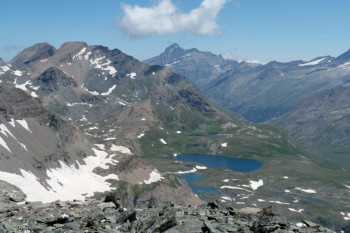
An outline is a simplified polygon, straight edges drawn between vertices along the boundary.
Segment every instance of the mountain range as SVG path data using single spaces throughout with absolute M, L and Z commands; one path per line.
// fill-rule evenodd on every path
M 9 62 L 0 65 L 0 112 L 1 116 L 0 147 L 1 163 L 0 167 L 1 179 L 8 190 L 3 205 L 14 200 L 12 193 L 21 191 L 25 197 L 20 200 L 51 202 L 57 200 L 83 200 L 88 197 L 101 198 L 107 193 L 119 196 L 125 206 L 141 208 L 171 201 L 180 204 L 200 204 L 205 201 L 192 191 L 186 182 L 174 173 L 192 170 L 201 164 L 186 162 L 174 162 L 173 157 L 182 153 L 211 154 L 259 160 L 264 163 L 262 168 L 249 174 L 221 168 L 200 170 L 206 177 L 195 184 L 201 186 L 213 186 L 219 189 L 219 193 L 208 193 L 209 198 L 229 200 L 238 206 L 243 205 L 258 207 L 273 205 L 292 220 L 297 221 L 306 216 L 312 220 L 337 229 L 344 226 L 344 217 L 340 212 L 350 212 L 346 205 L 350 200 L 348 196 L 349 174 L 342 171 L 335 171 L 314 160 L 312 155 L 294 143 L 293 139 L 284 131 L 272 125 L 253 123 L 217 110 L 191 82 L 179 74 L 171 72 L 169 66 L 147 65 L 117 49 L 111 50 L 102 46 L 90 46 L 83 42 L 67 42 L 57 49 L 47 43 L 36 44 L 24 50 Z M 210 64 L 221 61 L 222 68 L 227 70 L 221 76 L 230 72 L 231 67 L 256 70 L 265 66 L 257 64 L 239 63 L 209 54 L 213 60 Z M 333 208 L 326 208 L 324 203 L 332 202 Z M 214 76 L 215 71 L 208 66 Z M 172 50 L 180 49 L 175 45 Z M 200 54 L 198 50 L 191 51 Z
M 350 50 L 343 54 L 335 58 L 329 56 L 319 57 L 307 62 L 301 61 L 295 61 L 284 63 L 273 61 L 266 64 L 253 64 L 245 62 L 239 62 L 232 60 L 226 60 L 222 56 L 214 55 L 208 52 L 203 52 L 196 49 L 183 49 L 176 44 L 167 48 L 161 55 L 145 60 L 147 64 L 168 66 L 171 71 L 183 75 L 196 85 L 207 97 L 241 115 L 247 120 L 257 122 L 263 122 L 281 115 L 289 110 L 293 106 L 303 99 L 321 91 L 338 86 L 346 85 L 350 83 Z

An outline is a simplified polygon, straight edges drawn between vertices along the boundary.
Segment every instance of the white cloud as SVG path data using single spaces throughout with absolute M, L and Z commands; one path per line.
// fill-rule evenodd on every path
M 202 35 L 211 35 L 216 33 L 219 31 L 219 27 L 216 22 L 216 19 L 218 14 L 228 0 L 203 0 L 199 7 L 192 10 L 188 13 L 183 13 L 173 4 L 171 0 L 161 0 L 151 7 L 141 7 L 137 5 L 133 6 L 126 4 L 122 5 L 124 12 L 124 16 L 119 24 L 120 29 L 132 38 L 143 38 L 154 34 L 165 35 L 163 34 L 174 33 L 180 31 L 184 31 Z
M 225 52 L 221 54 L 221 57 L 227 60 L 234 60 L 234 59 L 233 55 L 229 52 Z

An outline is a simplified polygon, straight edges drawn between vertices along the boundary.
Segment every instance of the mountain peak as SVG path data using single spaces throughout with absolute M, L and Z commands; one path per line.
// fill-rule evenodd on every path
M 337 57 L 336 60 L 345 61 L 350 60 L 350 48 L 349 50 Z
M 180 44 L 175 43 L 166 48 L 165 53 L 167 54 L 171 53 L 170 54 L 175 52 L 175 53 L 179 52 L 183 52 L 185 50 L 183 49 L 178 45 Z
M 56 48 L 46 42 L 42 43 L 39 43 L 25 49 L 19 54 L 15 57 L 13 58 L 11 62 L 22 62 L 26 64 L 42 59 L 45 59 L 51 56 L 56 52 Z
M 174 43 L 166 48 L 171 49 L 175 49 L 180 48 L 179 44 L 178 43 Z

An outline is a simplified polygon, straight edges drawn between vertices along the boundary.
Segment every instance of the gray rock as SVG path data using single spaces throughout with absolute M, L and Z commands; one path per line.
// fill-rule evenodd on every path
M 106 203 L 101 203 L 97 205 L 99 209 L 100 208 L 102 210 L 104 210 L 108 208 L 116 208 L 115 204 L 111 202 L 104 202 Z
M 310 221 L 306 220 L 302 220 L 302 222 L 306 224 L 306 226 L 311 227 L 316 227 L 314 228 L 319 227 L 320 227 L 320 225 Z

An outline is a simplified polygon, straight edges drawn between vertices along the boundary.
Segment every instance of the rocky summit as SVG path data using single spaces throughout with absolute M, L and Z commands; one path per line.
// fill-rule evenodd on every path
M 103 202 L 95 200 L 77 201 L 68 202 L 58 201 L 48 204 L 43 204 L 37 202 L 11 206 L 0 210 L 0 232 L 117 232 L 167 232 L 171 233 L 190 232 L 304 232 L 332 232 L 332 231 L 319 225 L 306 220 L 295 225 L 290 223 L 275 213 L 271 207 L 262 209 L 254 208 L 248 208 L 236 209 L 228 204 L 217 201 L 193 207 L 189 206 L 180 206 L 172 204 L 171 206 L 160 205 L 146 209 L 134 209 L 118 208 L 111 202 Z

